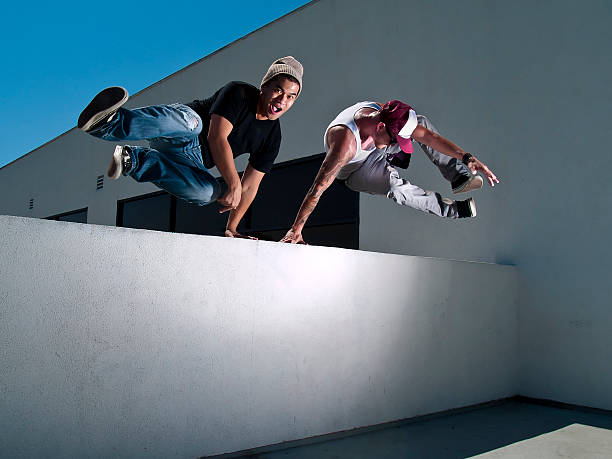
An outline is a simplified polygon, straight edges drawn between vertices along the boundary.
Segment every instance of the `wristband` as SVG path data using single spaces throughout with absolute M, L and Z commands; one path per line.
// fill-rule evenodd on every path
M 473 157 L 473 155 L 469 153 L 465 153 L 462 158 L 462 161 L 466 166 L 469 162 Z

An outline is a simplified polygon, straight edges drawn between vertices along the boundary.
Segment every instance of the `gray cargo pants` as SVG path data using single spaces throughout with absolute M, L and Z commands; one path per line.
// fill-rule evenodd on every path
M 398 171 L 387 162 L 388 149 L 377 149 L 370 154 L 360 167 L 349 175 L 345 180 L 346 186 L 355 191 L 378 195 L 384 195 L 401 205 L 405 205 L 421 211 L 434 214 L 441 217 L 454 218 L 458 217 L 456 201 L 442 197 L 439 193 L 425 190 L 400 177 Z M 444 178 L 453 184 L 461 183 L 472 175 L 471 171 L 462 163 L 456 159 L 445 155 L 424 144 L 418 143 L 429 159 L 437 166 Z M 426 116 L 418 115 L 418 123 L 434 132 L 439 133 Z

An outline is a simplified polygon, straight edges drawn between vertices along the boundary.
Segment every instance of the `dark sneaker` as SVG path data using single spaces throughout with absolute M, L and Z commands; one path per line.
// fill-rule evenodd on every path
M 458 186 L 453 186 L 452 192 L 455 194 L 472 191 L 472 190 L 476 190 L 482 188 L 484 182 L 482 178 L 478 175 L 473 175 Z
M 475 202 L 473 198 L 468 199 L 463 201 L 456 201 L 458 216 L 458 218 L 469 218 L 476 217 L 477 214 L 476 209 Z
M 114 180 L 119 178 L 122 175 L 127 175 L 132 167 L 131 157 L 128 151 L 128 147 L 120 145 L 116 145 L 111 161 L 107 170 L 108 177 Z
M 128 92 L 124 87 L 110 87 L 105 89 L 96 95 L 85 109 L 83 110 L 78 119 L 77 127 L 86 132 L 91 130 L 97 125 L 108 120 L 128 99 Z

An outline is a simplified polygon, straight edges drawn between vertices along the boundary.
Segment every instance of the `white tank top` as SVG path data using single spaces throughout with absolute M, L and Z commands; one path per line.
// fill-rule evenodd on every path
M 328 130 L 332 127 L 339 125 L 343 125 L 349 128 L 355 137 L 356 143 L 356 155 L 338 172 L 338 179 L 345 179 L 353 172 L 359 168 L 371 152 L 375 150 L 375 146 L 367 150 L 361 149 L 361 140 L 358 128 L 354 119 L 354 115 L 360 110 L 365 107 L 372 108 L 379 111 L 382 107 L 375 102 L 365 101 L 353 105 L 342 111 L 328 126 L 324 134 L 324 147 L 327 154 L 329 147 L 326 140 Z

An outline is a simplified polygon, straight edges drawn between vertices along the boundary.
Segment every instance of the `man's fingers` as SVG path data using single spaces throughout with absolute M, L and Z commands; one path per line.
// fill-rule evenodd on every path
M 258 240 L 258 238 L 253 236 L 244 235 L 240 233 L 236 232 L 237 233 L 234 233 L 233 237 L 237 238 L 253 240 Z
M 298 244 L 302 244 L 307 245 L 304 241 L 300 234 L 297 235 L 291 232 L 288 232 L 279 242 L 285 243 Z
M 244 235 L 236 231 L 229 230 L 225 230 L 225 233 L 224 233 L 226 237 L 235 238 L 247 239 L 254 240 L 258 240 L 258 238 L 257 237 Z
M 222 198 L 217 199 L 217 201 L 222 207 L 219 211 L 219 213 L 222 213 L 236 209 L 237 205 L 232 205 L 232 204 L 231 200 Z
M 223 208 L 218 212 L 221 213 L 226 212 L 233 209 L 237 208 L 240 202 L 240 196 L 236 197 L 235 199 L 227 193 L 217 199 L 217 201 Z

